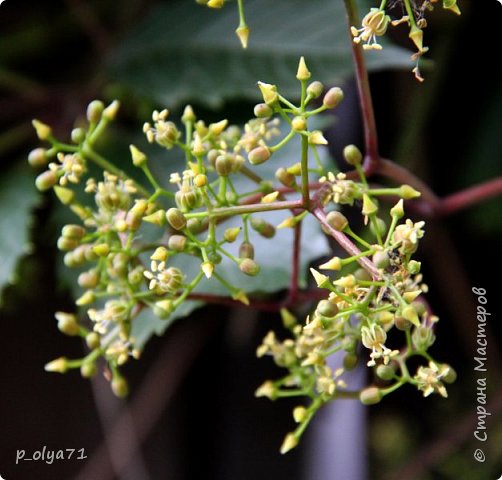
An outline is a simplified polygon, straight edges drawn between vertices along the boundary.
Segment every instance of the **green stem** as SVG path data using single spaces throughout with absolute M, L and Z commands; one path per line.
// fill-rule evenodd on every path
M 302 135 L 301 140 L 301 177 L 302 197 L 303 207 L 308 210 L 310 207 L 309 182 L 308 169 L 308 138 Z

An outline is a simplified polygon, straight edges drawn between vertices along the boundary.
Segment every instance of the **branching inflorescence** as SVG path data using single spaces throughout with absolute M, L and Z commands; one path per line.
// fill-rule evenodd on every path
M 58 328 L 66 335 L 84 338 L 90 352 L 81 359 L 59 358 L 45 365 L 47 371 L 62 372 L 78 368 L 84 378 L 94 376 L 101 365 L 116 395 L 126 396 L 129 387 L 119 368 L 140 353 L 140 348 L 132 333 L 135 320 L 143 309 L 150 308 L 160 319 L 167 319 L 190 297 L 210 301 L 212 297 L 197 290 L 205 278 L 218 283 L 227 291 L 227 300 L 254 306 L 243 287 L 226 278 L 229 263 L 245 277 L 260 275 L 261 265 L 253 241 L 257 234 L 270 240 L 279 228 L 294 229 L 292 284 L 287 300 L 278 305 L 288 337 L 280 339 L 277 332 L 269 332 L 257 350 L 258 357 L 269 356 L 286 372 L 278 379 L 265 381 L 256 391 L 256 397 L 302 397 L 292 413 L 298 428 L 287 434 L 281 448 L 282 454 L 294 448 L 317 410 L 335 399 L 358 398 L 365 404 L 374 404 L 405 384 L 414 386 L 426 396 L 435 393 L 447 397 L 445 384 L 455 381 L 455 372 L 449 365 L 436 361 L 428 351 L 435 340 L 434 327 L 438 319 L 427 306 L 420 262 L 413 258 L 424 232 L 425 221 L 415 221 L 405 216 L 405 203 L 422 195 L 410 185 L 383 187 L 370 184 L 366 175 L 389 164 L 378 156 L 375 126 L 361 49 L 380 49 L 376 38 L 385 34 L 389 24 L 409 23 L 410 37 L 418 48 L 416 59 L 428 50 L 422 44 L 422 30 L 426 25 L 423 13 L 436 3 L 401 1 L 407 14 L 394 23 L 386 12 L 386 1 L 363 17 L 361 29 L 353 26 L 355 15 L 353 0 L 346 0 L 365 126 L 366 158 L 355 145 L 346 145 L 342 156 L 353 169 L 349 175 L 323 165 L 318 152 L 328 143 L 321 131 L 310 127 L 313 118 L 339 105 L 344 92 L 336 86 L 326 90 L 320 81 L 314 81 L 302 56 L 296 75 L 300 85 L 299 104 L 284 97 L 276 85 L 258 82 L 263 101 L 254 107 L 255 117 L 241 128 L 222 120 L 208 125 L 187 105 L 178 125 L 167 110 L 156 111 L 142 129 L 148 142 L 169 150 L 177 148 L 185 159 L 182 171 L 171 171 L 169 178 L 156 178 L 147 155 L 134 145 L 130 145 L 131 163 L 144 174 L 145 185 L 125 173 L 98 152 L 97 142 L 116 115 L 120 104 L 92 101 L 87 108 L 87 126 L 73 129 L 70 144 L 55 139 L 49 126 L 37 120 L 33 122 L 39 139 L 49 143 L 49 148 L 37 148 L 28 155 L 31 166 L 45 169 L 35 180 L 40 191 L 53 190 L 58 199 L 76 215 L 77 222 L 63 226 L 58 243 L 67 267 L 82 269 L 77 281 L 83 292 L 75 303 L 82 313 L 56 312 Z M 305 217 L 315 216 L 325 234 L 336 241 L 338 254 L 310 270 L 318 293 L 302 296 L 297 284 L 299 247 Z M 253 167 L 274 160 L 274 154 L 296 137 L 300 142 L 298 157 L 275 169 L 275 178 L 262 178 Z M 374 373 L 369 384 L 361 389 L 351 388 L 345 375 L 362 361 Z M 243 1 L 238 1 L 240 23 L 236 32 L 243 46 L 247 46 L 249 31 L 244 18 Z M 282 210 L 291 214 L 277 226 L 264 219 L 266 212 Z M 318 300 L 305 320 L 293 313 L 300 302 Z M 184 272 L 182 257 L 197 263 L 196 274 Z M 348 220 L 342 211 L 349 209 L 360 213 L 361 221 Z M 209 7 L 221 8 L 225 0 L 200 0 Z M 455 0 L 443 0 L 443 7 L 459 13 Z M 91 175 L 90 163 L 102 170 L 101 176 Z M 344 361 L 334 368 L 331 356 L 342 356 Z M 421 80 L 417 64 L 415 74 Z

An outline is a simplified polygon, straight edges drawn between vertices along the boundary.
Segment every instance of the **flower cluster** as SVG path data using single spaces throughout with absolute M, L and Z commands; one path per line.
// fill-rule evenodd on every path
M 418 64 L 420 58 L 428 51 L 428 47 L 423 45 L 423 29 L 427 27 L 427 22 L 425 16 L 426 12 L 434 9 L 434 6 L 439 0 L 425 0 L 421 3 L 410 0 L 400 0 L 404 11 L 407 13 L 400 18 L 392 21 L 386 10 L 387 6 L 387 0 L 384 0 L 378 8 L 373 8 L 362 18 L 362 26 L 359 28 L 352 26 L 351 31 L 354 43 L 359 43 L 363 42 L 363 48 L 367 50 L 371 49 L 376 50 L 381 50 L 382 46 L 378 43 L 377 37 L 385 36 L 389 25 L 396 26 L 402 24 L 406 24 L 409 29 L 409 37 L 418 51 L 412 55 L 412 59 L 416 62 L 413 72 L 419 81 L 423 81 Z M 442 0 L 443 8 L 449 10 L 458 15 L 461 13 L 456 0 Z

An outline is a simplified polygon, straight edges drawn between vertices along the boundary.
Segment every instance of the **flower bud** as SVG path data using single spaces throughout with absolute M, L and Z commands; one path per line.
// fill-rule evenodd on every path
M 169 238 L 168 243 L 169 250 L 170 249 L 179 252 L 181 252 L 185 250 L 187 243 L 187 239 L 185 236 L 181 235 L 173 235 Z
M 293 409 L 293 417 L 296 423 L 301 423 L 305 420 L 307 419 L 308 413 L 307 409 L 302 406 L 298 406 Z
M 370 273 L 365 269 L 361 267 L 357 268 L 354 272 L 354 276 L 357 280 L 364 281 L 371 281 L 372 277 Z
M 94 332 L 91 332 L 86 335 L 85 340 L 87 346 L 90 350 L 94 350 L 100 347 L 100 337 L 98 333 Z
M 123 377 L 116 374 L 113 378 L 111 383 L 111 387 L 113 392 L 117 397 L 122 398 L 127 396 L 129 391 L 128 385 L 126 380 Z
M 454 383 L 457 377 L 457 374 L 455 370 L 450 366 L 446 364 L 442 364 L 439 368 L 441 373 L 445 371 L 446 369 L 446 373 L 443 373 L 442 378 L 444 382 L 449 384 Z
M 344 96 L 342 89 L 338 87 L 331 87 L 326 93 L 323 99 L 323 105 L 327 108 L 331 109 L 336 107 L 343 100 Z
M 223 236 L 226 242 L 231 243 L 235 241 L 241 230 L 241 228 L 239 227 L 230 227 L 225 230 Z
M 307 138 L 308 136 L 308 143 L 311 145 L 326 145 L 329 143 L 323 135 L 322 132 L 318 130 L 314 130 L 314 131 L 308 133 Z
M 408 305 L 402 309 L 402 316 L 407 320 L 417 327 L 421 326 L 420 325 L 419 319 L 417 313 L 415 309 L 412 305 Z
M 61 233 L 62 237 L 76 239 L 76 240 L 80 240 L 86 233 L 86 229 L 80 225 L 68 224 L 63 227 Z
M 299 132 L 304 131 L 307 127 L 307 123 L 305 118 L 300 116 L 295 116 L 297 117 L 294 117 L 291 124 L 292 128 L 294 131 Z
M 110 248 L 108 244 L 106 243 L 99 243 L 101 244 L 96 244 L 92 246 L 92 252 L 96 254 L 99 257 L 106 257 L 110 252 Z
M 96 287 L 99 281 L 99 274 L 96 269 L 92 269 L 85 272 L 80 273 L 78 277 L 78 285 L 85 289 L 92 289 Z
M 160 318 L 161 319 L 167 319 L 174 310 L 174 306 L 172 300 L 166 299 L 155 302 L 154 309 L 154 314 Z
M 186 105 L 183 112 L 181 119 L 182 123 L 193 123 L 196 121 L 196 117 L 193 109 L 191 105 Z
M 225 0 L 208 0 L 206 4 L 208 7 L 217 9 L 222 8 L 225 2 Z
M 376 201 L 372 200 L 369 195 L 365 193 L 364 195 L 363 193 L 363 201 L 362 214 L 366 216 L 371 215 L 377 212 L 378 211 L 378 207 Z
M 447 9 L 458 15 L 462 14 L 457 4 L 457 0 L 443 0 L 443 8 L 446 9 Z
M 280 449 L 280 454 L 284 454 L 293 449 L 297 446 L 299 441 L 297 437 L 292 433 L 288 433 L 284 439 Z
M 42 148 L 36 148 L 29 153 L 28 158 L 29 163 L 32 167 L 37 168 L 43 167 L 47 165 L 49 158 L 48 158 L 46 149 Z
M 246 49 L 248 45 L 249 33 L 249 29 L 246 24 L 238 27 L 235 31 L 236 34 L 243 48 Z
M 291 329 L 292 328 L 298 324 L 297 318 L 290 312 L 285 308 L 281 308 L 280 313 L 282 322 L 285 328 Z
M 40 140 L 48 140 L 51 135 L 52 135 L 52 131 L 51 127 L 42 122 L 38 120 L 34 119 L 32 122 L 33 127 L 35 128 L 36 132 L 37 135 Z
M 72 203 L 75 197 L 75 194 L 71 189 L 57 185 L 54 186 L 54 191 L 56 195 L 63 205 L 68 205 Z
M 332 270 L 337 271 L 341 270 L 342 266 L 342 261 L 339 257 L 335 256 L 328 261 L 323 264 L 319 266 L 319 269 L 328 270 Z
M 57 241 L 57 248 L 61 251 L 70 251 L 75 249 L 79 244 L 78 240 L 71 238 L 63 237 L 59 237 Z
M 434 344 L 436 338 L 432 329 L 432 328 L 421 325 L 413 329 L 412 336 L 412 341 L 417 350 L 425 351 Z
M 244 273 L 247 275 L 251 276 L 255 276 L 259 273 L 260 269 L 260 267 L 253 259 L 249 258 L 245 258 L 240 261 L 239 265 L 239 269 Z
M 48 190 L 57 184 L 58 180 L 58 176 L 55 172 L 51 170 L 47 170 L 36 177 L 35 184 L 38 190 L 43 192 Z
M 269 159 L 271 155 L 271 154 L 270 150 L 266 147 L 264 146 L 260 146 L 255 148 L 248 153 L 248 159 L 251 164 L 256 165 L 263 163 Z
M 271 106 L 278 101 L 278 95 L 277 86 L 273 85 L 262 82 L 258 82 L 258 86 L 262 94 L 264 102 L 268 105 Z
M 63 333 L 69 336 L 74 336 L 78 335 L 80 331 L 80 327 L 77 321 L 77 317 L 73 314 L 68 313 L 64 312 L 56 312 L 55 317 L 58 322 L 58 329 Z
M 376 237 L 377 235 L 377 231 L 380 236 L 382 236 L 385 234 L 387 230 L 387 226 L 384 220 L 378 217 L 374 219 L 376 220 L 375 221 L 370 223 L 370 230 Z
M 329 288 L 330 286 L 330 282 L 329 277 L 325 275 L 320 273 L 311 267 L 310 270 L 318 287 L 321 288 Z
M 96 375 L 97 371 L 97 368 L 94 362 L 85 362 L 80 368 L 80 372 L 82 377 L 85 378 L 91 378 Z
M 337 211 L 332 211 L 327 214 L 326 219 L 327 223 L 334 229 L 338 231 L 342 231 L 346 228 L 348 224 L 348 220 L 347 219 L 341 212 Z
M 307 86 L 306 92 L 310 97 L 314 99 L 319 97 L 322 93 L 324 89 L 324 88 L 323 84 L 319 81 L 314 81 Z
M 104 108 L 105 108 L 103 102 L 99 100 L 95 100 L 90 102 L 87 108 L 86 117 L 87 115 L 87 120 L 91 123 L 98 123 L 101 118 Z
M 276 230 L 274 226 L 261 218 L 257 217 L 251 217 L 250 222 L 252 228 L 256 231 L 262 236 L 266 238 L 272 238 L 275 236 Z
M 280 168 L 276 170 L 275 175 L 276 179 L 282 184 L 288 187 L 292 187 L 296 184 L 296 180 L 294 175 L 286 170 L 285 168 L 281 167 Z
M 300 59 L 297 71 L 296 78 L 300 81 L 305 81 L 309 80 L 311 76 L 311 72 L 308 69 L 304 58 L 303 55 Z
M 403 201 L 401 198 L 396 204 L 395 206 L 391 208 L 390 213 L 392 217 L 396 217 L 398 219 L 402 218 L 404 215 Z
M 343 365 L 344 369 L 348 370 L 352 370 L 353 369 L 357 366 L 358 362 L 358 356 L 354 353 L 346 353 L 343 359 Z
M 273 109 L 268 105 L 264 103 L 260 103 L 254 106 L 254 115 L 258 118 L 268 118 L 272 116 L 273 114 Z
M 406 319 L 402 316 L 400 315 L 396 315 L 394 321 L 394 323 L 397 329 L 403 331 L 410 330 L 412 326 L 412 324 Z
M 409 38 L 413 41 L 419 52 L 423 52 L 423 31 L 416 25 L 412 25 L 410 29 Z
M 361 391 L 359 397 L 362 404 L 367 405 L 371 405 L 379 403 L 382 397 L 381 390 L 376 387 L 367 387 Z
M 220 155 L 216 158 L 215 165 L 215 169 L 218 175 L 225 177 L 229 175 L 232 171 L 232 160 L 230 155 L 226 154 L 222 155 Z
M 165 225 L 166 221 L 166 212 L 161 209 L 156 211 L 149 215 L 143 217 L 143 221 L 154 224 L 155 225 L 161 226 Z
M 134 145 L 131 144 L 129 147 L 133 164 L 135 166 L 139 168 L 140 168 L 146 165 L 147 160 L 147 156 L 142 152 Z
M 390 259 L 388 253 L 385 251 L 376 251 L 372 258 L 372 261 L 378 269 L 385 269 L 390 263 Z
M 91 291 L 86 291 L 85 293 L 78 298 L 74 303 L 78 306 L 83 306 L 88 305 L 92 303 L 96 300 L 96 298 L 95 294 Z
M 395 375 L 395 370 L 391 365 L 387 365 L 381 364 L 376 368 L 376 374 L 380 379 L 388 381 L 393 379 Z
M 77 128 L 79 127 L 75 128 L 71 131 L 71 138 L 72 142 L 78 145 L 84 142 L 86 135 L 86 131 L 82 128 Z
M 421 262 L 419 262 L 415 260 L 411 260 L 407 265 L 407 271 L 411 274 L 409 275 L 414 275 L 419 273 L 421 268 Z
M 421 196 L 421 193 L 412 187 L 408 185 L 402 185 L 399 189 L 400 193 L 399 193 L 402 198 L 406 200 L 411 199 L 417 198 Z
M 363 157 L 361 152 L 356 146 L 351 144 L 346 146 L 343 151 L 343 155 L 346 162 L 352 166 L 359 165 L 362 163 Z
M 126 220 L 127 227 L 131 230 L 137 230 L 140 226 L 143 216 L 147 210 L 148 206 L 148 202 L 144 198 L 136 201 L 132 208 L 127 212 L 125 222 Z
M 64 373 L 69 369 L 68 360 L 66 357 L 60 357 L 50 362 L 45 365 L 44 370 L 48 372 Z
M 317 312 L 323 316 L 329 318 L 333 318 L 338 312 L 338 307 L 333 303 L 328 300 L 324 299 L 317 304 L 316 311 Z
M 105 120 L 111 121 L 115 119 L 119 109 L 120 105 L 120 103 L 116 100 L 113 101 L 113 102 L 104 109 L 102 116 Z
M 187 220 L 185 216 L 179 209 L 175 208 L 170 208 L 166 213 L 166 218 L 171 227 L 176 230 L 181 230 L 187 226 Z
M 239 249 L 239 257 L 242 258 L 246 259 L 244 258 L 254 259 L 254 247 L 251 243 L 247 241 L 244 241 L 240 244 Z

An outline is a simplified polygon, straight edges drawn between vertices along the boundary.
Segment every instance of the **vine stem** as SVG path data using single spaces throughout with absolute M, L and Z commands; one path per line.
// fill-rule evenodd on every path
M 358 14 L 355 0 L 344 0 L 347 15 L 349 34 L 355 68 L 355 75 L 359 99 L 363 122 L 365 147 L 366 155 L 364 162 L 365 171 L 367 175 L 371 174 L 380 160 L 378 149 L 378 138 L 373 106 L 368 77 L 362 46 L 353 42 L 352 35 L 350 31 L 350 27 L 358 24 Z
M 311 212 L 329 232 L 341 247 L 350 254 L 356 256 L 360 256 L 361 252 L 357 246 L 342 232 L 335 230 L 328 222 L 324 210 L 320 207 L 315 207 Z M 381 276 L 375 265 L 367 257 L 358 257 L 357 262 L 372 275 L 373 280 L 378 280 Z

